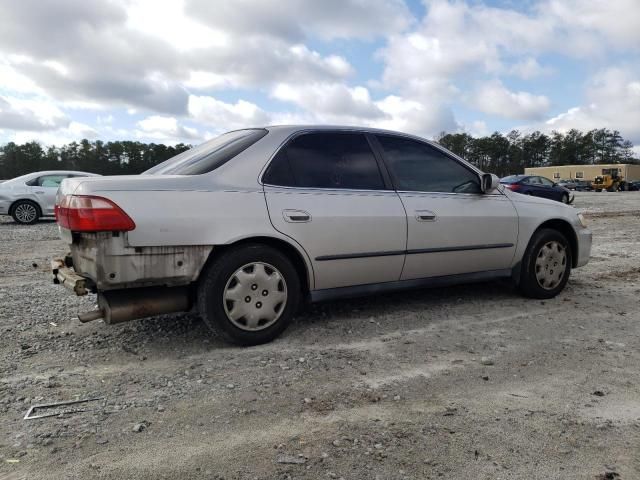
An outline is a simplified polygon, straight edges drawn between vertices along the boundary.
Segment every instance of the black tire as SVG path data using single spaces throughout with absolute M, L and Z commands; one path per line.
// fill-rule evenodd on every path
M 523 258 L 521 266 L 519 289 L 524 296 L 532 298 L 544 299 L 553 298 L 563 290 L 570 276 L 572 260 L 572 254 L 571 247 L 565 236 L 559 231 L 552 229 L 542 229 L 533 234 Z M 550 283 L 547 287 L 543 287 L 538 280 L 536 262 L 541 254 L 541 250 L 551 242 L 556 242 L 563 247 L 565 254 L 565 261 L 563 274 L 556 285 Z
M 36 223 L 41 216 L 40 208 L 37 203 L 29 200 L 19 200 L 11 207 L 11 215 L 15 222 L 24 225 L 30 225 Z M 24 216 L 29 212 L 33 212 L 35 214 L 28 216 Z
M 561 199 L 561 202 L 565 204 L 569 204 L 569 195 L 566 193 L 564 193 Z
M 226 251 L 209 263 L 201 275 L 198 287 L 198 309 L 206 325 L 228 342 L 244 346 L 258 345 L 268 342 L 279 336 L 288 326 L 297 310 L 301 299 L 301 283 L 295 267 L 286 255 L 279 250 L 263 244 L 246 244 Z M 235 324 L 227 314 L 229 300 L 224 298 L 229 283 L 242 267 L 255 262 L 274 267 L 283 279 L 284 287 L 279 283 L 281 289 L 285 288 L 286 300 L 274 309 L 280 314 L 273 324 L 259 330 L 246 330 Z M 258 297 L 247 303 L 257 300 L 256 306 L 260 303 Z

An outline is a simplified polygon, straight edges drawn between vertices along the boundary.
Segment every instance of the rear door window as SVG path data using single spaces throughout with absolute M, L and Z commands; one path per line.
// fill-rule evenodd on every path
M 311 188 L 383 190 L 385 186 L 375 157 L 364 134 L 343 132 L 315 132 L 301 135 L 292 140 L 278 152 L 267 169 L 263 178 L 264 183 L 272 185 Z
M 67 178 L 69 175 L 45 175 L 36 178 L 26 183 L 27 185 L 32 186 L 43 187 L 58 188 L 63 179 Z

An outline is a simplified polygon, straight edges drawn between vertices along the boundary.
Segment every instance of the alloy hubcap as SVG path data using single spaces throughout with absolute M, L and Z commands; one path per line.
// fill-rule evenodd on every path
M 287 299 L 287 292 L 286 283 L 281 273 L 272 265 L 262 262 L 252 262 L 241 267 L 229 278 L 223 293 L 223 301 L 226 315 L 235 326 L 243 330 L 252 331 L 262 330 L 274 324 L 280 317 L 285 307 Z
M 536 279 L 541 287 L 547 290 L 553 290 L 562 280 L 566 271 L 567 258 L 566 249 L 562 244 L 556 241 L 549 241 L 539 251 L 536 259 L 535 266 Z
M 35 206 L 28 203 L 24 203 L 17 206 L 14 213 L 16 217 L 20 222 L 25 223 L 29 223 L 35 220 L 37 216 L 37 210 Z

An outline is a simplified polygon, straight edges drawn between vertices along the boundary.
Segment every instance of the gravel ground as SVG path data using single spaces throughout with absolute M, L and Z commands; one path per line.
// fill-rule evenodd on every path
M 310 306 L 280 340 L 255 348 L 232 348 L 209 334 L 195 314 L 172 315 L 112 326 L 96 322 L 81 325 L 73 316 L 92 307 L 93 298 L 77 298 L 50 283 L 47 260 L 66 251 L 51 221 L 24 228 L 6 219 L 0 226 L 0 479 L 255 479 L 436 479 L 640 479 L 640 244 L 640 192 L 614 194 L 577 193 L 575 205 L 586 212 L 595 237 L 591 263 L 573 272 L 566 290 L 554 300 L 537 301 L 521 298 L 509 284 L 500 282 L 402 293 Z M 25 421 L 23 415 L 35 403 L 104 396 L 103 401 L 85 404 L 83 412 Z

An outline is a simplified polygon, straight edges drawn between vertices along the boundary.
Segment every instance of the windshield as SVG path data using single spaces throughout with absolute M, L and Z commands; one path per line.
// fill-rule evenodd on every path
M 198 146 L 188 150 L 142 173 L 144 174 L 161 175 L 197 175 L 213 171 L 252 145 L 267 134 L 267 129 L 247 129 L 228 132 Z

